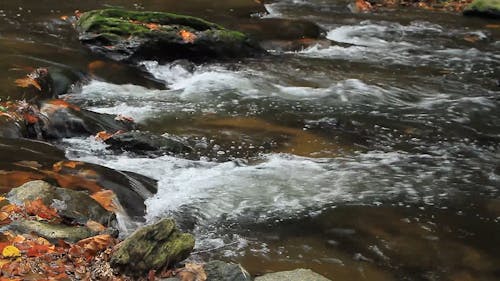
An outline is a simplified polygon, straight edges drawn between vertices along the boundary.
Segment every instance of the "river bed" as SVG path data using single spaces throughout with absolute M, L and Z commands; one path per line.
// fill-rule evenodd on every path
M 285 0 L 261 5 L 252 1 L 126 1 L 84 1 L 27 0 L 0 2 L 0 95 L 1 99 L 20 98 L 13 81 L 23 75 L 26 67 L 52 66 L 92 75 L 64 97 L 80 106 L 97 112 L 130 116 L 139 123 L 140 130 L 178 136 L 190 141 L 199 153 L 183 157 L 167 155 L 151 157 L 113 151 L 93 137 L 64 139 L 54 143 L 70 158 L 143 175 L 158 180 L 158 193 L 146 200 L 148 222 L 167 216 L 174 216 L 185 230 L 193 232 L 198 239 L 193 259 L 204 260 L 217 258 L 240 263 L 254 275 L 301 267 L 310 268 L 333 280 L 496 280 L 500 277 L 500 202 L 499 198 L 500 174 L 500 87 L 500 30 L 487 20 L 463 17 L 457 14 L 408 9 L 353 15 L 345 1 L 322 0 L 300 1 Z M 104 61 L 81 46 L 71 24 L 60 17 L 81 11 L 110 6 L 176 12 L 204 17 L 229 27 L 246 31 L 258 20 L 285 18 L 310 20 L 322 27 L 331 45 L 312 45 L 299 50 L 270 50 L 268 56 L 230 61 L 196 64 L 183 61 L 163 64 L 153 61 L 141 62 L 142 72 L 117 63 Z M 265 29 L 253 35 L 265 38 L 280 38 L 280 30 Z M 10 155 L 2 155 L 2 162 L 9 161 Z

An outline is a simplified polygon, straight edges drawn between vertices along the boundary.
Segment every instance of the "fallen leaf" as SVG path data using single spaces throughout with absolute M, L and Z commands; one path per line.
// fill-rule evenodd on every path
M 91 220 L 89 220 L 86 224 L 87 227 L 91 230 L 95 232 L 100 232 L 105 230 L 106 228 L 105 226 L 95 221 Z
M 47 101 L 47 103 L 53 105 L 64 108 L 68 108 L 72 109 L 76 111 L 80 111 L 81 110 L 80 107 L 77 106 L 69 103 L 67 101 L 59 99 L 55 99 Z
M 39 118 L 35 115 L 28 113 L 24 113 L 24 115 L 23 116 L 25 121 L 29 124 L 36 124 L 39 120 Z
M 54 164 L 53 165 L 53 169 L 56 173 L 57 172 L 61 171 L 63 167 L 66 167 L 71 169 L 75 169 L 77 166 L 85 164 L 83 162 L 75 161 L 60 161 Z
M 84 239 L 79 241 L 72 246 L 69 253 L 73 253 L 72 255 L 76 257 L 79 256 L 85 256 L 86 258 L 93 257 L 100 251 L 104 250 L 113 245 L 116 244 L 116 240 L 108 234 L 103 234 Z
M 112 137 L 114 135 L 110 133 L 109 133 L 106 131 L 102 131 L 98 132 L 95 136 L 95 138 L 96 140 L 105 141 Z
M 484 27 L 493 29 L 500 28 L 500 24 L 488 24 Z
M 41 91 L 42 89 L 40 85 L 35 79 L 28 76 L 29 77 L 17 79 L 15 80 L 15 84 L 19 87 L 27 88 L 30 86 L 32 86 Z
M 206 273 L 202 264 L 190 263 L 186 263 L 184 268 L 179 269 L 177 272 L 176 276 L 182 281 L 206 281 L 207 277 Z
M 21 255 L 20 251 L 17 247 L 10 245 L 8 246 L 6 246 L 2 251 L 2 255 L 5 257 L 11 257 L 9 258 L 16 257 L 20 257 Z
M 155 30 L 159 30 L 160 29 L 160 25 L 159 24 L 151 23 L 146 23 L 148 24 L 144 24 L 144 26 L 153 31 Z
M 117 209 L 116 205 L 112 202 L 115 200 L 116 196 L 114 192 L 110 190 L 102 190 L 91 195 L 92 198 L 96 201 L 104 208 L 109 211 L 113 212 L 117 210 Z
M 471 34 L 467 34 L 469 35 L 465 35 L 463 39 L 468 42 L 473 43 L 478 42 L 476 41 L 480 40 L 479 36 L 477 35 Z
M 60 17 L 61 20 L 66 21 L 67 21 L 69 17 L 66 15 L 64 15 Z
M 194 42 L 196 39 L 197 38 L 195 34 L 184 29 L 180 31 L 179 34 L 185 43 L 194 43 Z
M 47 206 L 43 203 L 42 199 L 39 198 L 33 201 L 26 201 L 25 204 L 25 209 L 27 213 L 31 215 L 35 215 L 43 219 L 50 220 L 52 220 L 56 218 L 59 218 L 59 216 L 56 209 Z
M 355 2 L 356 10 L 359 12 L 368 12 L 373 10 L 373 9 L 372 5 L 368 2 L 364 0 L 356 0 Z
M 38 257 L 45 254 L 55 252 L 54 248 L 56 248 L 52 245 L 34 245 L 30 247 L 26 253 L 27 256 L 30 257 Z
M 118 114 L 115 118 L 114 120 L 119 121 L 125 122 L 129 122 L 133 123 L 134 121 L 135 120 L 131 117 L 125 116 L 121 114 Z

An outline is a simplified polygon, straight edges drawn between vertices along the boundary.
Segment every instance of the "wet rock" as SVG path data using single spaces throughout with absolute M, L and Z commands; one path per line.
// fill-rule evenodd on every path
M 233 263 L 227 263 L 219 260 L 215 260 L 207 263 L 204 267 L 204 269 L 207 275 L 207 281 L 250 281 L 252 280 L 251 276 L 241 265 Z
M 238 30 L 242 30 L 250 34 L 258 40 L 285 40 L 289 41 L 307 38 L 316 39 L 324 38 L 326 32 L 319 26 L 315 23 L 307 20 L 297 19 L 264 18 L 241 24 L 237 26 Z
M 290 281 L 331 281 L 320 274 L 314 272 L 309 269 L 295 269 L 297 270 L 279 272 L 267 274 L 256 278 L 255 277 L 255 281 L 281 281 L 285 280 Z
M 105 141 L 106 144 L 110 145 L 110 148 L 116 150 L 121 150 L 133 152 L 139 154 L 144 154 L 148 152 L 153 152 L 165 154 L 166 153 L 172 153 L 176 154 L 181 153 L 187 153 L 192 152 L 192 148 L 185 144 L 179 139 L 172 137 L 155 135 L 148 132 L 133 131 L 123 133 L 114 135 Z
M 475 0 L 468 6 L 467 6 L 463 12 L 464 15 L 469 16 L 474 16 L 490 18 L 500 19 L 500 0 Z
M 63 188 L 55 187 L 44 181 L 39 180 L 26 183 L 19 187 L 12 189 L 7 196 L 8 200 L 16 204 L 21 205 L 26 201 L 31 201 L 40 198 L 48 206 L 52 206 L 57 209 L 59 215 L 64 218 L 80 224 L 84 224 L 89 220 L 96 221 L 106 226 L 112 226 L 116 225 L 116 219 L 114 214 L 106 210 L 85 192 L 72 190 Z
M 43 222 L 27 220 L 18 220 L 11 223 L 8 227 L 9 230 L 16 232 L 25 234 L 28 233 L 33 233 L 37 235 L 45 238 L 53 242 L 57 242 L 59 240 L 63 240 L 69 242 L 75 242 L 99 234 L 92 231 L 89 228 L 81 226 L 69 226 L 58 224 L 51 224 Z
M 106 131 L 112 133 L 119 131 L 125 131 L 133 129 L 135 125 L 131 122 L 115 120 L 116 116 L 113 115 L 103 114 L 81 109 L 79 107 L 56 100 L 46 101 L 41 107 L 40 111 L 43 116 L 43 120 L 42 133 L 45 139 L 57 139 L 73 137 L 94 135 L 101 131 Z
M 76 27 L 80 35 L 80 41 L 93 51 L 118 61 L 137 62 L 143 60 L 169 61 L 184 58 L 192 60 L 202 60 L 218 58 L 229 58 L 247 56 L 261 52 L 259 48 L 252 44 L 248 37 L 243 33 L 226 29 L 218 25 L 199 18 L 168 13 L 156 12 L 129 11 L 117 9 L 105 9 L 85 12 L 78 21 Z
M 175 223 L 172 219 L 164 219 L 156 223 L 139 229 L 121 243 L 118 249 L 112 254 L 111 261 L 112 266 L 118 269 L 122 272 L 135 276 L 146 274 L 151 270 L 157 270 L 168 267 L 187 258 L 194 247 L 195 240 L 193 236 L 186 233 L 182 233 L 176 228 Z

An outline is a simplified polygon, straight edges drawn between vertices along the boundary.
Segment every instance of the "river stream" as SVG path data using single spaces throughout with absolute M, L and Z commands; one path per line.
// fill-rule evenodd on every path
M 64 139 L 54 143 L 70 158 L 143 175 L 158 180 L 158 192 L 146 200 L 148 222 L 167 216 L 174 216 L 185 230 L 193 232 L 198 239 L 193 259 L 206 260 L 216 258 L 240 263 L 254 275 L 303 267 L 310 268 L 334 280 L 498 280 L 500 276 L 500 94 L 500 29 L 491 21 L 442 12 L 403 9 L 364 14 L 353 14 L 344 0 L 283 0 L 261 5 L 249 0 L 222 1 L 190 0 L 107 1 L 3 0 L 0 4 L 0 95 L 1 99 L 18 98 L 14 80 L 24 75 L 23 67 L 53 66 L 90 74 L 91 78 L 69 92 L 65 98 L 84 108 L 101 113 L 120 114 L 132 117 L 143 131 L 180 136 L 193 144 L 198 154 L 184 157 L 167 155 L 150 157 L 112 151 L 93 137 Z M 269 49 L 269 55 L 256 58 L 198 64 L 181 61 L 163 64 L 153 61 L 141 62 L 142 72 L 117 63 L 104 61 L 81 46 L 71 24 L 59 17 L 81 11 L 118 5 L 130 9 L 168 11 L 200 16 L 232 28 L 249 31 L 254 21 L 281 18 L 310 20 L 323 28 L 330 45 L 313 44 L 298 50 Z M 280 38 L 282 31 L 269 28 L 253 35 L 262 38 Z M 3 161 L 9 161 L 9 155 L 2 155 Z

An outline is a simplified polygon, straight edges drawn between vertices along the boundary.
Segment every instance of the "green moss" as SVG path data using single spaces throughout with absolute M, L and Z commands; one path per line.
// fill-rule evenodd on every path
M 122 36 L 133 35 L 146 35 L 155 31 L 148 28 L 143 24 L 157 24 L 163 26 L 169 26 L 176 25 L 180 28 L 193 31 L 218 30 L 224 30 L 224 28 L 214 23 L 209 22 L 199 18 L 169 13 L 155 12 L 148 12 L 130 11 L 118 9 L 106 9 L 102 10 L 96 10 L 87 12 L 82 15 L 77 24 L 78 28 L 83 32 L 104 33 L 110 33 Z
M 500 0 L 475 0 L 465 9 L 468 10 L 476 10 L 481 12 L 490 11 L 497 10 L 495 11 L 500 11 Z

